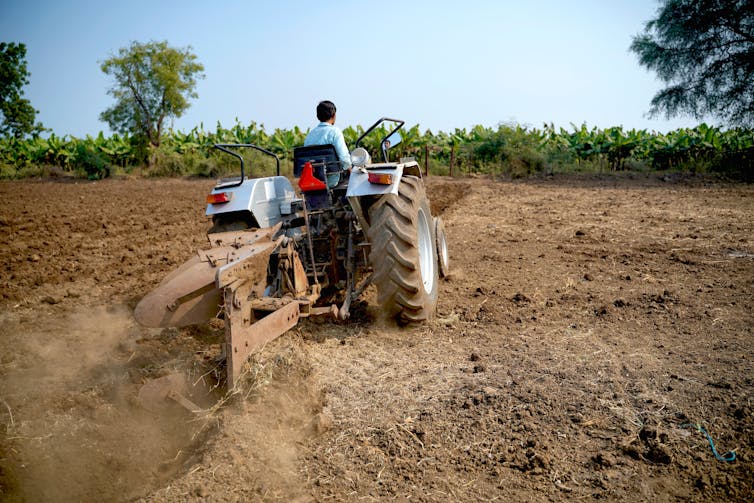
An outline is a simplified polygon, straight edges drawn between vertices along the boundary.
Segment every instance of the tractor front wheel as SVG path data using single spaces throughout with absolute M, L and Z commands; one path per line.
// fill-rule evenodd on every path
M 378 303 L 387 313 L 401 323 L 423 322 L 434 317 L 438 295 L 438 263 L 433 221 L 427 197 L 421 180 L 413 176 L 404 176 L 401 180 L 398 193 L 381 197 L 369 210 L 370 226 L 367 234 L 371 245 L 369 260 L 374 272 L 373 281 L 377 288 Z

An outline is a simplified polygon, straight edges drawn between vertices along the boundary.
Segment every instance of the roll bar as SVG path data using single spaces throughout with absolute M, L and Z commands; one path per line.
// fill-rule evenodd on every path
M 275 158 L 276 162 L 276 170 L 277 176 L 280 176 L 280 160 L 277 155 L 270 151 L 252 144 L 213 144 L 214 147 L 237 158 L 240 162 L 241 170 L 241 176 L 240 181 L 236 184 L 229 185 L 229 187 L 233 187 L 240 186 L 244 180 L 244 161 L 242 156 L 236 152 L 228 149 L 233 148 L 251 148 L 271 156 Z

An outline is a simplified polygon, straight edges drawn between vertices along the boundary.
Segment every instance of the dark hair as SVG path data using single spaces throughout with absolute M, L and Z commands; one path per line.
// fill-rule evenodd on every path
M 335 104 L 328 100 L 324 100 L 319 103 L 316 110 L 317 117 L 321 122 L 325 122 L 332 118 L 336 113 L 336 108 Z

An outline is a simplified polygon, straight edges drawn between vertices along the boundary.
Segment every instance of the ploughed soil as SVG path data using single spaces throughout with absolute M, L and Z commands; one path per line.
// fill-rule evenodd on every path
M 212 374 L 223 335 L 222 321 L 184 329 L 145 329 L 133 322 L 132 309 L 144 294 L 207 242 L 203 200 L 213 181 L 122 179 L 99 182 L 1 182 L 0 195 L 0 499 L 10 501 L 464 501 L 569 501 L 587 499 L 634 501 L 754 501 L 754 187 L 695 178 L 617 176 L 559 177 L 518 182 L 431 177 L 427 182 L 434 212 L 444 218 L 451 257 L 451 274 L 441 282 L 437 319 L 424 325 L 400 328 L 382 318 L 369 289 L 348 322 L 307 319 L 251 359 L 239 390 L 195 417 L 177 405 L 155 412 L 142 407 L 137 394 L 142 384 L 180 370 L 196 381 Z M 736 456 L 732 463 L 716 459 L 710 441 L 722 458 Z

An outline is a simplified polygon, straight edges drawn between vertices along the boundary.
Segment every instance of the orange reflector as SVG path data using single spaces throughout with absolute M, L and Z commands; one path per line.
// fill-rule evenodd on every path
M 393 180 L 393 174 L 377 173 L 368 173 L 368 180 L 370 183 L 377 184 L 388 185 L 392 184 Z
M 207 204 L 220 204 L 230 202 L 232 197 L 232 193 L 224 192 L 219 193 L 211 194 L 207 195 Z
M 327 185 L 322 181 L 315 177 L 313 173 L 313 168 L 311 162 L 308 161 L 304 163 L 302 172 L 298 184 L 302 192 L 306 192 L 323 190 L 327 190 Z

